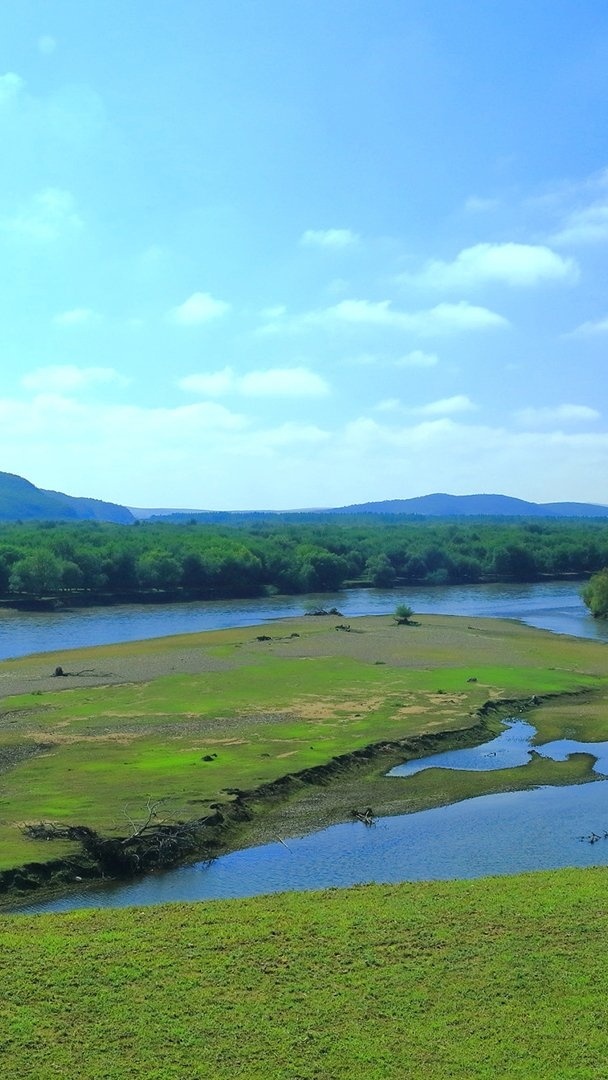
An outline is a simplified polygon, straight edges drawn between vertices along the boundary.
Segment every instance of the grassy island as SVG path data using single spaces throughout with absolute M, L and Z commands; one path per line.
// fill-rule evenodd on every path
M 413 626 L 398 625 L 391 617 L 366 617 L 342 624 L 334 615 L 285 620 L 262 628 L 241 628 L 29 657 L 0 664 L 0 872 L 30 867 L 12 883 L 25 890 L 35 885 L 35 865 L 77 855 L 81 840 L 65 830 L 80 828 L 119 842 L 138 832 L 153 810 L 154 825 L 202 823 L 186 852 L 211 852 L 305 831 L 348 818 L 357 806 L 371 806 L 376 814 L 403 813 L 488 792 L 594 779 L 591 758 L 580 754 L 563 763 L 535 757 L 526 767 L 483 773 L 430 770 L 410 778 L 386 777 L 387 769 L 399 761 L 451 745 L 480 743 L 499 730 L 501 717 L 533 708 L 538 744 L 565 735 L 591 741 L 608 737 L 608 678 L 605 645 L 553 635 L 506 621 L 424 616 Z M 66 884 L 92 867 L 68 868 L 57 879 Z

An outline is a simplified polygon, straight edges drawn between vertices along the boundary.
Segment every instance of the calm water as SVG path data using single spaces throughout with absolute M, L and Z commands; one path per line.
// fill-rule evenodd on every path
M 460 770 L 489 771 L 526 765 L 530 760 L 532 753 L 557 761 L 565 761 L 570 754 L 581 752 L 591 754 L 595 759 L 594 771 L 608 777 L 608 743 L 583 743 L 569 739 L 558 740 L 539 746 L 531 745 L 536 732 L 533 725 L 523 720 L 514 720 L 509 723 L 505 731 L 487 743 L 478 746 L 443 752 L 423 758 L 407 762 L 392 769 L 388 776 L 411 776 L 432 767 Z
M 50 912 L 82 907 L 146 905 L 170 901 L 187 901 L 356 884 L 370 881 L 389 882 L 470 877 L 569 866 L 608 864 L 608 780 L 588 784 L 487 796 L 424 812 L 379 820 L 371 829 L 359 823 L 342 824 L 311 835 L 233 853 L 208 864 L 196 864 L 123 885 L 91 889 L 62 900 L 19 908 L 31 912 Z M 15 656 L 29 652 L 253 623 L 302 613 L 308 604 L 337 607 L 346 615 L 391 613 L 399 602 L 408 602 L 417 612 L 512 618 L 552 631 L 608 641 L 608 627 L 589 618 L 580 598 L 580 584 L 559 582 L 521 586 L 473 586 L 446 589 L 354 590 L 327 596 L 150 607 L 132 607 L 46 614 L 4 614 L 0 622 L 0 656 Z M 395 769 L 412 773 L 430 765 L 457 768 L 491 769 L 524 764 L 529 758 L 534 727 L 519 719 L 498 737 L 482 746 L 438 755 Z M 597 757 L 596 771 L 608 774 L 608 744 L 582 744 L 564 740 L 534 750 L 562 761 L 570 753 L 583 750 Z M 603 837 L 593 844 L 583 839 L 593 833 Z
M 369 882 L 392 882 L 473 877 L 562 867 L 608 865 L 608 840 L 602 837 L 608 826 L 608 780 L 582 785 L 486 796 L 427 811 L 381 820 L 371 828 L 359 823 L 342 824 L 308 836 L 254 848 L 227 855 L 209 865 L 199 864 L 146 878 L 132 884 L 86 892 L 75 897 L 18 909 L 29 912 L 54 912 L 85 907 L 114 907 L 224 898 L 285 891 L 350 885 Z M 603 838 L 592 844 L 583 839 L 593 831 Z
M 350 590 L 329 594 L 146 606 L 126 605 L 117 607 L 31 613 L 0 610 L 0 659 L 13 658 L 31 653 L 129 641 L 202 630 L 255 625 L 279 618 L 302 615 L 310 606 L 336 607 L 347 617 L 371 614 L 391 614 L 399 603 L 408 603 L 416 612 L 511 618 L 556 632 L 608 641 L 608 623 L 592 619 L 580 598 L 581 582 L 550 582 L 525 585 L 488 585 L 436 588 L 412 588 L 405 590 Z

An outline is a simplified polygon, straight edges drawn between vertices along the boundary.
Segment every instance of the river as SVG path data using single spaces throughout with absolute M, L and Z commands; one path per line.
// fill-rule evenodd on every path
M 398 604 L 407 603 L 419 614 L 438 613 L 518 619 L 530 625 L 560 633 L 608 641 L 608 621 L 593 620 L 580 598 L 581 582 L 558 581 L 529 584 L 503 584 L 436 587 L 414 587 L 402 590 L 356 589 L 327 594 L 171 604 L 126 605 L 45 612 L 24 612 L 4 609 L 0 611 L 0 659 L 15 658 L 33 653 L 128 641 L 207 630 L 254 625 L 281 618 L 300 615 L 314 607 L 336 607 L 347 617 L 392 613 Z
M 91 888 L 66 898 L 20 906 L 18 910 L 30 913 L 60 911 L 84 907 L 121 906 L 242 896 L 286 890 L 350 885 L 371 881 L 388 882 L 467 877 L 571 866 L 608 865 L 608 789 L 605 778 L 588 784 L 485 796 L 419 813 L 380 819 L 371 829 L 358 822 L 334 826 L 311 835 L 268 844 L 128 883 Z M 330 595 L 137 608 L 133 607 L 41 614 L 4 614 L 0 626 L 0 654 L 14 656 L 35 651 L 239 625 L 249 625 L 301 613 L 309 606 L 336 606 L 346 616 L 391 613 L 399 602 L 408 602 L 416 612 L 511 618 L 556 632 L 608 641 L 608 625 L 592 620 L 581 601 L 579 583 L 554 582 L 529 585 L 499 585 L 403 590 L 352 590 Z M 440 763 L 445 767 L 498 768 L 503 753 L 510 764 L 525 764 L 534 728 L 521 723 L 487 746 L 457 752 Z M 601 744 L 556 745 L 555 755 L 585 750 L 598 758 L 597 770 L 608 769 L 608 746 Z

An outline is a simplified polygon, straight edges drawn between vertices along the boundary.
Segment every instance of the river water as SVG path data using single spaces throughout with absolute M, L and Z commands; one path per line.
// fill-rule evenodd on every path
M 608 865 L 608 782 L 602 778 L 587 784 L 486 796 L 427 811 L 379 820 L 372 828 L 356 822 L 334 826 L 310 835 L 256 847 L 126 884 L 98 887 L 55 901 L 20 906 L 19 910 L 30 913 L 68 910 L 81 907 L 122 906 L 243 896 L 280 891 L 351 885 L 370 881 L 389 882 L 470 877 L 572 866 Z M 332 595 L 229 602 L 36 614 L 4 614 L 0 626 L 0 655 L 15 656 L 30 652 L 231 626 L 259 624 L 269 619 L 301 614 L 309 606 L 336 606 L 346 616 L 391 613 L 399 602 L 408 602 L 416 612 L 511 618 L 556 632 L 608 641 L 608 625 L 591 620 L 580 598 L 580 583 L 554 582 L 530 585 L 502 585 L 403 590 L 352 590 Z M 480 747 L 451 752 L 393 770 L 407 774 L 435 764 L 448 768 L 496 768 L 526 763 L 534 730 L 530 724 L 518 720 L 496 739 Z M 608 772 L 608 744 L 580 744 L 564 741 L 533 750 L 562 760 L 570 753 L 583 751 L 595 755 L 597 773 Z
M 402 590 L 356 589 L 327 594 L 171 604 L 132 605 L 44 612 L 0 611 L 0 659 L 14 658 L 32 653 L 130 641 L 197 631 L 255 625 L 271 620 L 300 615 L 314 607 L 336 607 L 347 617 L 392 613 L 398 604 L 407 603 L 418 613 L 434 613 L 519 619 L 533 626 L 561 633 L 608 641 L 608 621 L 593 620 L 580 598 L 581 583 L 560 581 L 518 585 L 508 584 L 456 586 L 434 588 L 414 587 Z

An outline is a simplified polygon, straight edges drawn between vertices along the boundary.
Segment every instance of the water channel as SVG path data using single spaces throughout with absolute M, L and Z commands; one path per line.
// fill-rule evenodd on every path
M 242 896 L 281 891 L 352 885 L 369 881 L 388 882 L 472 877 L 571 866 L 608 865 L 608 785 L 608 744 L 575 743 L 567 740 L 532 748 L 533 725 L 515 718 L 501 735 L 485 745 L 438 755 L 397 767 L 394 774 L 407 775 L 426 767 L 493 769 L 526 764 L 532 751 L 563 761 L 570 753 L 585 752 L 596 757 L 597 782 L 567 787 L 545 787 L 530 791 L 484 796 L 428 811 L 378 820 L 372 828 L 356 822 L 338 825 L 310 835 L 232 853 L 209 864 L 199 863 L 126 884 L 98 887 L 55 901 L 20 906 L 21 912 L 50 912 L 85 907 L 141 905 Z M 389 613 L 403 599 L 418 612 L 513 618 L 550 630 L 608 641 L 608 627 L 589 618 L 581 601 L 579 584 L 562 582 L 525 586 L 474 586 L 458 588 L 409 590 L 403 595 L 391 590 L 355 590 L 330 596 L 235 602 L 216 605 L 159 605 L 159 609 L 109 609 L 33 616 L 34 624 L 26 625 L 30 615 L 6 616 L 14 628 L 11 651 L 1 623 L 0 647 L 8 656 L 33 650 L 24 644 L 36 639 L 38 650 L 87 643 L 133 639 L 229 625 L 248 625 L 283 616 L 301 614 L 307 603 L 338 607 L 346 615 Z

